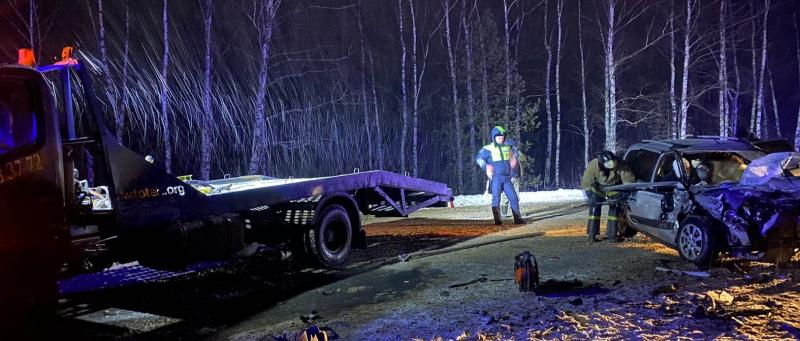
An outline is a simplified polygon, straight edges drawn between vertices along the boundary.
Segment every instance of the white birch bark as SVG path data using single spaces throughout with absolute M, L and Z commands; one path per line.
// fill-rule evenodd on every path
M 718 108 L 719 116 L 719 135 L 723 137 L 728 137 L 728 114 L 726 97 L 728 92 L 727 87 L 727 66 L 726 45 L 725 22 L 725 0 L 720 0 L 719 17 L 719 35 L 720 43 L 718 80 L 719 88 Z
M 616 10 L 616 3 L 612 0 L 608 0 L 608 30 L 606 40 L 606 57 L 607 87 L 606 91 L 607 97 L 606 101 L 608 116 L 606 127 L 606 134 L 605 149 L 612 151 L 616 151 L 616 128 L 617 124 L 616 91 L 616 63 L 614 57 L 615 22 Z
M 402 0 L 398 0 L 398 19 L 402 52 L 401 61 L 401 79 L 402 101 L 401 143 L 400 145 L 401 173 L 407 173 L 406 158 L 406 151 L 408 124 L 408 100 L 406 76 L 406 67 L 407 51 L 404 36 L 404 20 Z
M 413 0 L 409 0 L 410 13 L 412 22 L 412 67 L 413 77 L 412 81 L 413 91 L 412 122 L 412 173 L 414 177 L 418 177 L 418 130 L 419 114 L 418 110 L 421 78 L 418 74 L 417 55 L 417 35 L 416 18 Z
M 590 160 L 589 156 L 591 152 L 590 149 L 590 136 L 588 120 L 588 113 L 586 93 L 585 70 L 585 61 L 582 37 L 582 15 L 581 2 L 578 0 L 578 27 L 579 49 L 581 72 L 581 89 L 582 111 L 583 132 L 584 140 L 584 167 L 587 167 Z
M 544 94 L 545 98 L 545 110 L 547 129 L 547 141 L 545 155 L 545 168 L 544 185 L 549 186 L 551 182 L 553 139 L 553 132 L 552 111 L 550 97 L 550 93 L 552 58 L 552 49 L 550 45 L 550 38 L 548 22 L 549 13 L 548 12 L 549 0 L 545 0 L 543 26 L 544 30 L 544 43 L 547 59 L 546 61 Z
M 730 120 L 730 126 L 729 124 L 730 131 L 734 136 L 738 135 L 738 120 L 740 108 L 739 107 L 739 100 L 741 92 L 741 81 L 737 55 L 736 39 L 731 39 L 731 48 L 734 52 L 732 55 L 735 83 L 735 89 L 731 93 L 728 109 Z
M 752 68 L 752 100 L 750 122 L 749 128 L 751 133 L 755 134 L 757 129 L 756 122 L 758 103 L 758 74 L 757 63 L 756 34 L 757 27 L 756 20 L 756 15 L 754 12 L 752 21 L 751 42 Z
M 125 17 L 124 21 L 125 31 L 123 54 L 122 88 L 121 95 L 122 98 L 121 103 L 121 110 L 127 113 L 129 101 L 129 89 L 128 85 L 130 65 L 130 56 L 129 52 L 130 48 L 130 0 L 125 0 Z M 116 129 L 119 133 L 118 137 L 121 139 L 124 126 L 124 120 L 121 125 L 119 121 Z
M 456 151 L 457 189 L 458 193 L 464 193 L 464 181 L 463 177 L 464 171 L 464 155 L 461 117 L 458 108 L 458 93 L 456 73 L 456 67 L 451 38 L 449 14 L 450 10 L 450 4 L 449 0 L 444 0 L 445 38 L 447 47 L 448 59 L 448 69 L 451 82 L 452 107 L 454 122 L 454 137 L 456 141 Z
M 685 33 L 683 57 L 682 82 L 680 105 L 680 125 L 679 138 L 686 138 L 687 133 L 689 101 L 688 97 L 689 77 L 689 70 L 691 53 L 690 49 L 691 45 L 692 19 L 692 8 L 695 0 L 687 0 Z
M 487 53 L 484 40 L 480 42 L 482 54 L 481 57 L 481 82 L 482 86 L 481 91 L 481 108 L 483 119 L 482 131 L 481 138 L 489 138 L 488 136 L 491 124 L 490 121 L 489 92 L 489 77 L 488 70 Z
M 767 74 L 768 72 L 770 90 L 772 103 L 772 108 L 775 126 L 776 131 L 776 135 L 778 138 L 782 137 L 778 106 L 775 90 L 773 82 L 773 77 L 769 68 L 767 68 Z
M 259 33 L 260 61 L 258 80 L 258 86 L 255 104 L 255 123 L 253 127 L 253 140 L 251 157 L 248 169 L 250 174 L 262 174 L 266 173 L 267 166 L 265 160 L 267 158 L 268 146 L 267 125 L 265 112 L 266 110 L 266 100 L 268 80 L 269 60 L 272 36 L 277 11 L 281 3 L 281 0 L 259 0 L 255 15 L 257 28 Z
M 798 64 L 797 63 L 798 69 L 798 82 L 800 82 L 800 30 L 798 30 L 796 15 L 793 15 L 793 22 L 795 31 L 796 45 L 796 56 Z M 794 140 L 795 144 L 795 149 L 800 151 L 800 105 L 798 109 Z
M 118 98 L 117 94 L 111 73 L 106 45 L 106 37 L 104 15 L 103 0 L 97 0 L 98 18 L 98 41 L 101 57 L 101 62 L 100 62 L 105 89 L 106 98 L 108 99 L 114 119 L 114 134 L 121 139 L 123 120 L 124 118 L 118 104 Z
M 674 22 L 675 18 L 674 11 L 674 3 L 670 13 L 670 71 L 670 104 L 671 116 L 670 133 L 672 139 L 676 139 L 678 130 L 678 116 L 677 111 L 675 81 L 676 83 L 676 65 L 675 67 L 676 55 L 675 35 Z
M 385 166 L 384 152 L 382 140 L 383 136 L 378 106 L 378 98 L 376 88 L 375 73 L 374 62 L 371 51 L 368 51 L 370 62 L 371 85 L 373 102 L 373 109 L 376 132 L 375 143 L 376 141 L 377 161 L 377 169 L 383 170 Z
M 366 75 L 367 71 L 366 62 L 366 39 L 364 33 L 362 15 L 361 11 L 362 7 L 362 1 L 358 0 L 357 17 L 357 21 L 359 29 L 359 33 L 361 42 L 361 60 L 362 64 L 361 81 L 361 87 L 362 107 L 364 123 L 364 128 L 367 138 L 367 150 L 368 155 L 367 160 L 369 169 L 374 169 L 374 161 L 375 155 L 373 149 L 373 145 L 372 130 L 369 117 L 369 103 L 367 93 L 367 88 Z
M 509 14 L 510 8 L 508 4 L 508 0 L 503 0 L 504 28 L 504 35 L 505 41 L 504 52 L 505 74 L 505 101 L 503 123 L 508 129 L 510 122 L 510 116 L 509 112 L 510 108 L 511 76 L 510 41 Z
M 555 150 L 555 174 L 554 178 L 555 182 L 555 187 L 558 187 L 560 183 L 560 160 L 561 138 L 561 119 L 562 115 L 561 110 L 560 85 L 560 69 L 562 50 L 562 17 L 564 2 L 564 0 L 559 0 L 557 4 L 557 41 L 556 62 L 555 75 L 556 109 L 556 122 L 555 131 L 556 135 Z
M 465 82 L 467 99 L 466 102 L 466 114 L 469 127 L 468 140 L 469 138 L 469 151 L 473 152 L 477 150 L 476 125 L 474 106 L 473 79 L 472 68 L 473 64 L 472 55 L 472 35 L 470 21 L 466 14 L 466 4 L 467 0 L 462 0 L 461 13 L 461 25 L 464 33 L 466 78 Z M 472 175 L 467 183 L 468 189 L 475 188 L 477 177 Z
M 763 127 L 764 125 L 763 121 L 764 109 L 764 90 L 765 72 L 767 57 L 767 35 L 768 17 L 770 5 L 770 0 L 764 0 L 764 15 L 762 24 L 761 47 L 761 59 L 760 74 L 758 88 L 757 108 L 756 117 L 756 136 L 760 138 L 764 137 Z
M 200 178 L 204 180 L 209 180 L 211 172 L 211 139 L 213 110 L 212 103 L 212 70 L 213 64 L 212 43 L 213 0 L 205 0 L 204 5 L 203 12 L 205 47 L 203 95 L 203 112 L 201 118 L 201 140 L 200 147 L 201 151 L 200 168 Z
M 169 48 L 169 27 L 168 4 L 168 0 L 163 0 L 163 15 L 162 19 L 163 29 L 163 51 L 161 75 L 161 117 L 160 117 L 162 133 L 162 140 L 165 154 L 164 165 L 167 172 L 171 172 L 172 160 L 171 123 L 169 117 L 169 105 L 168 98 L 169 92 L 168 85 L 170 49 Z

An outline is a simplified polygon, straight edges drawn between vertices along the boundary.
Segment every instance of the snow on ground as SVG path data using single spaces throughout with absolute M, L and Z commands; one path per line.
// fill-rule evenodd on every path
M 574 189 L 560 189 L 553 191 L 546 191 L 524 192 L 520 192 L 520 204 L 563 203 L 581 201 L 585 200 L 585 195 L 582 190 Z M 462 195 L 454 197 L 454 204 L 456 207 L 469 206 L 482 206 L 491 204 L 491 194 L 486 193 L 479 195 Z

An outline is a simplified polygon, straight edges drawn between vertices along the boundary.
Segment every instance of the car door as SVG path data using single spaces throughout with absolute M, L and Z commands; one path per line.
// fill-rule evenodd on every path
M 675 163 L 675 159 L 682 160 L 675 152 L 668 152 L 660 155 L 653 169 L 651 181 L 635 184 L 636 188 L 627 199 L 627 212 L 629 221 L 639 230 L 669 245 L 673 245 L 675 239 L 674 222 L 669 221 L 668 217 L 673 210 L 673 196 L 676 189 L 682 188 L 682 183 L 686 176 L 682 161 Z

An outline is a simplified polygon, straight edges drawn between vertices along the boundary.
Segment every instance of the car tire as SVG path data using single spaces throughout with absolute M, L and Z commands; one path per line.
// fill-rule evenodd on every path
M 679 226 L 676 244 L 679 253 L 682 258 L 693 263 L 700 268 L 706 268 L 710 266 L 713 261 L 715 261 L 719 254 L 717 246 L 717 241 L 710 226 L 711 222 L 706 219 L 698 217 L 686 217 Z
M 639 232 L 630 224 L 629 224 L 625 216 L 621 214 L 618 223 L 618 235 L 623 239 L 629 239 L 635 236 Z
M 348 214 L 345 208 L 339 205 L 332 205 L 323 209 L 314 227 L 306 231 L 303 238 L 306 252 L 312 262 L 323 267 L 330 268 L 339 268 L 343 267 L 352 249 L 353 237 L 353 231 L 351 222 Z

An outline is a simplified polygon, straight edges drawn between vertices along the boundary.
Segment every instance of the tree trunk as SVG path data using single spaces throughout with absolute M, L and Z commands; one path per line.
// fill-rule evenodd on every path
M 582 109 L 584 143 L 584 167 L 587 167 L 590 160 L 589 156 L 591 152 L 590 149 L 590 136 L 588 120 L 588 114 L 586 93 L 585 70 L 585 62 L 582 38 L 582 27 L 581 23 L 582 15 L 581 2 L 578 0 L 578 20 L 579 46 L 581 69 L 581 87 Z
M 752 20 L 751 43 L 752 67 L 752 94 L 750 123 L 749 128 L 751 133 L 755 134 L 757 129 L 756 126 L 756 120 L 758 104 L 757 95 L 758 97 L 758 77 L 757 62 L 756 41 L 755 41 L 757 26 L 756 21 L 755 6 Z
M 545 0 L 543 27 L 544 29 L 544 44 L 547 56 L 544 93 L 545 99 L 545 110 L 547 129 L 547 139 L 545 155 L 545 168 L 544 185 L 549 186 L 551 182 L 552 156 L 553 144 L 553 134 L 552 111 L 550 97 L 550 81 L 552 62 L 552 50 L 550 44 L 550 39 L 548 23 L 548 10 L 549 0 Z
M 212 69 L 213 65 L 212 40 L 213 0 L 205 0 L 205 6 L 203 12 L 204 25 L 205 47 L 203 99 L 203 113 L 201 117 L 201 142 L 200 147 L 201 151 L 200 170 L 200 178 L 204 180 L 209 180 L 211 172 L 211 137 L 213 112 L 212 103 Z
M 560 89 L 560 67 L 562 48 L 562 15 L 564 3 L 564 0 L 559 0 L 557 4 L 557 48 L 556 57 L 555 80 L 556 102 L 556 122 L 555 131 L 556 135 L 555 154 L 555 174 L 554 178 L 556 189 L 560 184 L 560 159 L 561 137 L 561 112 Z
M 797 67 L 798 65 L 798 82 L 800 82 L 800 30 L 798 30 L 796 15 L 793 15 L 793 22 L 795 31 L 796 41 L 796 57 L 798 62 Z M 797 119 L 795 133 L 795 149 L 800 151 L 800 105 L 798 109 Z
M 461 19 L 462 27 L 464 32 L 465 50 L 466 82 L 465 80 L 467 98 L 466 103 L 467 107 L 466 112 L 469 129 L 468 137 L 469 141 L 469 151 L 473 152 L 477 151 L 474 103 L 474 99 L 472 79 L 472 37 L 469 20 L 466 14 L 466 0 L 462 0 L 461 15 Z M 477 179 L 474 175 L 469 177 L 467 186 L 469 190 L 476 188 Z
M 361 85 L 362 104 L 364 123 L 364 129 L 367 135 L 368 161 L 368 165 L 369 169 L 374 169 L 374 157 L 372 133 L 371 125 L 369 119 L 369 103 L 367 98 L 366 69 L 366 41 L 363 28 L 362 16 L 361 12 L 362 6 L 362 1 L 358 0 L 357 19 L 361 43 L 361 62 L 362 60 Z
M 719 94 L 718 104 L 719 118 L 719 135 L 723 137 L 728 137 L 728 116 L 726 96 L 727 96 L 727 66 L 726 45 L 725 22 L 725 0 L 720 0 L 719 19 L 719 35 L 720 39 L 719 70 L 718 74 Z
M 770 0 L 765 0 L 764 12 L 764 16 L 762 24 L 761 59 L 760 74 L 758 86 L 757 111 L 756 114 L 756 135 L 758 138 L 762 138 L 764 134 L 762 127 L 763 127 L 764 103 L 764 89 L 765 73 L 767 57 L 767 33 L 768 17 L 770 5 Z
M 125 0 L 125 34 L 123 52 L 123 57 L 122 88 L 121 95 L 122 99 L 121 109 L 123 113 L 127 113 L 129 102 L 129 89 L 128 85 L 130 65 L 130 56 L 129 52 L 130 44 L 130 0 Z M 124 126 L 124 121 L 122 122 L 117 122 L 117 126 L 116 129 L 118 133 L 118 137 L 122 144 L 122 133 Z
M 616 64 L 614 56 L 615 15 L 615 1 L 608 0 L 608 28 L 606 46 L 606 67 L 607 79 L 606 90 L 607 98 L 606 102 L 608 117 L 606 124 L 606 134 L 605 149 L 612 151 L 616 151 L 616 127 L 617 123 L 616 100 Z
M 374 61 L 371 52 L 368 51 L 368 55 L 370 60 L 370 65 L 371 83 L 373 102 L 373 108 L 376 131 L 376 138 L 375 138 L 377 154 L 377 169 L 383 170 L 385 166 L 384 152 L 382 140 L 382 128 L 380 120 L 378 105 L 378 100 L 376 88 L 374 65 Z
M 277 10 L 282 0 L 261 0 L 256 9 L 256 15 L 259 34 L 259 41 L 261 56 L 258 80 L 258 86 L 255 111 L 255 121 L 253 129 L 253 140 L 251 157 L 248 169 L 250 174 L 264 174 L 267 168 L 264 161 L 267 151 L 267 131 L 265 114 L 269 64 L 269 59 L 272 35 Z
M 738 60 L 736 52 L 737 50 L 736 43 L 736 39 L 732 39 L 731 42 L 732 46 L 731 47 L 734 52 L 731 59 L 733 60 L 734 75 L 736 83 L 736 87 L 731 96 L 729 103 L 728 111 L 730 116 L 730 130 L 734 137 L 738 135 L 739 102 L 739 99 L 741 91 L 741 81 L 740 74 L 738 66 Z
M 169 49 L 169 28 L 168 5 L 168 0 L 163 0 L 163 42 L 164 46 L 162 62 L 161 79 L 161 117 L 162 139 L 165 154 L 164 165 L 167 172 L 171 172 L 172 162 L 172 153 L 171 128 L 169 116 L 168 90 L 168 78 L 170 50 Z
M 481 82 L 482 86 L 481 91 L 481 109 L 483 117 L 483 126 L 481 138 L 489 138 L 490 128 L 491 125 L 490 120 L 490 110 L 488 96 L 489 98 L 489 83 L 487 55 L 485 44 L 485 42 L 481 41 L 481 49 L 482 53 L 481 58 Z
M 503 0 L 504 20 L 504 36 L 505 40 L 504 53 L 505 75 L 505 93 L 503 125 L 508 129 L 510 122 L 510 114 L 509 116 L 510 104 L 511 78 L 510 42 L 509 15 L 510 10 L 507 0 Z
M 778 105 L 773 82 L 773 77 L 769 68 L 767 70 L 768 73 L 770 89 L 773 111 L 776 133 L 777 138 L 782 138 L 781 127 L 780 123 Z
M 404 21 L 402 0 L 398 0 L 398 17 L 400 36 L 400 40 L 402 49 L 401 66 L 402 111 L 401 134 L 400 156 L 401 164 L 401 172 L 406 174 L 407 170 L 405 156 L 408 125 L 408 109 L 407 105 L 408 101 L 406 75 L 406 66 L 407 52 L 404 37 Z
M 412 65 L 413 77 L 412 82 L 414 99 L 413 97 L 412 116 L 412 158 L 413 176 L 416 177 L 419 175 L 418 144 L 418 133 L 419 111 L 419 97 L 421 86 L 421 77 L 418 73 L 417 54 L 417 35 L 416 18 L 413 0 L 409 0 L 409 4 L 412 23 Z
M 671 138 L 675 139 L 677 138 L 678 124 L 677 125 L 678 119 L 675 89 L 676 73 L 676 65 L 675 67 L 676 54 L 675 35 L 674 22 L 675 18 L 674 13 L 674 3 L 670 13 L 670 68 L 671 71 L 670 76 L 670 107 L 671 119 L 670 130 Z
M 687 133 L 689 101 L 688 97 L 689 75 L 689 70 L 691 53 L 690 49 L 691 45 L 692 17 L 692 9 L 694 0 L 687 0 L 686 15 L 685 37 L 684 42 L 683 68 L 682 73 L 682 83 L 680 107 L 680 127 L 679 138 L 686 138 Z
M 444 0 L 444 10 L 446 41 L 448 57 L 448 64 L 449 74 L 451 81 L 452 106 L 454 122 L 454 136 L 456 144 L 456 154 L 457 160 L 456 164 L 457 178 L 457 191 L 459 194 L 464 193 L 464 181 L 463 177 L 464 171 L 464 154 L 462 134 L 462 124 L 460 114 L 458 110 L 458 95 L 455 60 L 451 41 L 449 16 L 450 8 L 450 4 L 449 0 Z
M 104 17 L 103 0 L 97 0 L 98 12 L 98 41 L 101 57 L 101 63 L 100 63 L 102 70 L 106 97 L 109 102 L 114 119 L 114 132 L 117 137 L 121 139 L 123 120 L 122 112 L 119 109 L 117 92 L 115 91 L 115 87 L 111 73 L 106 45 Z

